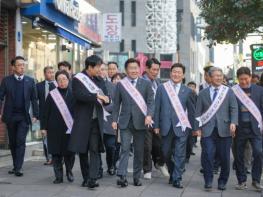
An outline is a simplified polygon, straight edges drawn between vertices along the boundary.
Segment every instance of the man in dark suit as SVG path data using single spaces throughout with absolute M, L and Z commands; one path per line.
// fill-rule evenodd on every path
M 117 121 L 120 129 L 121 145 L 121 152 L 119 166 L 117 171 L 117 175 L 121 178 L 117 181 L 117 185 L 124 187 L 129 186 L 126 177 L 127 173 L 130 145 L 133 136 L 134 151 L 134 155 L 133 176 L 135 186 L 141 186 L 142 184 L 140 181 L 142 166 L 143 168 L 143 157 L 144 141 L 144 137 L 147 127 L 149 128 L 152 123 L 152 119 L 154 111 L 154 93 L 151 86 L 150 82 L 139 77 L 140 71 L 140 66 L 139 62 L 135 59 L 131 58 L 125 62 L 125 69 L 127 74 L 127 78 L 125 78 L 117 84 L 114 100 L 113 117 L 113 121 L 112 125 L 115 130 L 117 130 Z
M 214 66 L 207 66 L 203 69 L 204 71 L 204 81 L 205 79 L 204 83 L 202 83 L 199 87 L 199 92 L 204 89 L 208 87 L 209 87 L 209 86 L 211 82 L 211 81 L 210 77 L 208 73 L 210 69 L 211 68 Z
M 108 169 L 107 171 L 110 176 L 115 175 L 116 168 L 116 164 L 119 152 L 117 150 L 117 143 L 116 132 L 112 127 L 112 114 L 114 103 L 113 101 L 116 88 L 116 87 L 112 82 L 108 80 L 107 75 L 108 77 L 108 67 L 104 64 L 101 65 L 100 73 L 100 77 L 104 80 L 107 91 L 112 101 L 109 105 L 105 106 L 105 110 L 111 115 L 107 116 L 107 121 L 104 121 L 104 130 L 103 128 L 104 136 L 104 143 L 106 151 L 106 160 Z M 102 161 L 101 163 L 101 168 L 100 173 L 103 171 L 102 166 Z
M 161 147 L 162 141 L 161 142 L 161 137 L 160 135 L 155 133 L 153 129 L 148 129 L 145 134 L 144 151 L 144 166 L 143 164 L 144 178 L 147 179 L 151 179 L 152 167 L 152 160 L 154 163 L 155 167 L 159 169 L 164 176 L 169 176 L 168 172 L 164 164 L 165 164 L 164 158 Z M 155 96 L 158 86 L 162 84 L 161 83 L 160 79 L 158 79 L 158 75 L 160 70 L 160 62 L 155 58 L 151 58 L 146 61 L 146 72 L 143 76 L 143 78 L 151 82 L 153 91 L 154 91 L 154 96 Z
M 22 169 L 24 158 L 26 143 L 26 138 L 29 127 L 31 123 L 31 118 L 29 112 L 30 105 L 32 105 L 33 115 L 32 122 L 36 122 L 38 115 L 37 95 L 36 90 L 36 86 L 34 80 L 28 76 L 24 75 L 25 69 L 25 59 L 20 56 L 16 56 L 12 62 L 13 74 L 4 78 L 1 83 L 0 90 L 0 111 L 1 111 L 3 101 L 5 101 L 4 105 L 3 114 L 1 114 L 2 120 L 6 124 L 8 132 L 10 150 L 12 155 L 13 163 L 13 169 L 8 174 L 14 174 L 17 176 L 23 176 Z
M 195 99 L 193 91 L 182 83 L 183 77 L 184 79 L 185 68 L 182 64 L 178 63 L 171 66 L 170 80 L 164 84 L 158 87 L 156 95 L 155 104 L 155 111 L 154 122 L 155 132 L 158 133 L 160 132 L 162 136 L 162 147 L 166 162 L 169 171 L 170 177 L 170 183 L 172 183 L 174 187 L 179 188 L 183 188 L 183 185 L 181 184 L 182 176 L 185 167 L 186 148 L 187 138 L 189 134 L 191 128 L 194 122 L 195 104 L 194 98 Z M 170 100 L 174 100 L 170 95 L 169 97 L 169 92 L 166 88 L 166 84 L 170 83 L 174 92 L 177 96 L 182 107 L 181 110 L 184 112 L 177 112 L 174 106 Z M 181 121 L 184 117 L 178 115 L 178 114 L 185 113 L 185 118 L 188 118 L 189 125 L 185 129 L 184 126 L 186 125 L 178 126 Z M 185 112 L 187 110 L 188 116 Z M 173 162 L 171 157 L 173 157 Z
M 218 181 L 218 190 L 226 190 L 226 184 L 228 180 L 230 171 L 230 150 L 232 142 L 232 137 L 235 136 L 236 125 L 238 124 L 238 108 L 236 99 L 234 94 L 232 90 L 222 84 L 223 82 L 223 73 L 221 69 L 216 67 L 211 67 L 208 73 L 211 79 L 211 85 L 207 88 L 200 92 L 197 100 L 196 109 L 196 116 L 197 120 L 195 126 L 195 130 L 202 135 L 201 141 L 202 149 L 202 166 L 204 170 L 205 188 L 207 190 L 212 190 L 213 174 L 213 169 L 214 165 L 215 153 L 218 152 L 220 160 L 221 168 L 221 172 Z
M 50 91 L 56 88 L 54 81 L 54 71 L 53 67 L 49 66 L 48 66 L 44 68 L 44 74 L 45 80 L 36 84 L 38 100 L 39 108 L 39 112 L 40 128 L 44 127 L 43 126 L 43 120 L 45 108 L 45 101 Z M 48 153 L 47 140 L 46 136 L 43 135 L 43 133 L 42 132 L 43 137 L 43 146 L 44 152 L 46 159 L 45 165 L 51 165 L 52 163 L 52 156 Z
M 238 184 L 235 189 L 242 190 L 247 188 L 246 182 L 247 180 L 247 173 L 246 169 L 244 165 L 244 155 L 247 142 L 249 141 L 251 145 L 253 151 L 253 155 L 252 176 L 252 186 L 257 190 L 261 191 L 263 188 L 260 184 L 262 171 L 262 128 L 258 127 L 262 124 L 263 108 L 263 88 L 257 85 L 251 83 L 251 73 L 249 68 L 245 67 L 242 67 L 237 70 L 237 77 L 240 85 L 233 86 L 233 90 L 238 87 L 242 89 L 239 90 L 246 94 L 245 95 L 251 99 L 251 104 L 243 102 L 245 99 L 240 98 L 234 90 L 237 98 L 239 111 L 239 124 L 237 128 L 236 143 L 236 175 L 238 180 Z M 254 103 L 256 107 L 254 110 L 250 108 L 253 104 Z
M 109 97 L 107 96 L 107 92 L 104 81 L 98 76 L 101 64 L 103 63 L 101 58 L 95 55 L 92 55 L 86 59 L 85 64 L 85 70 L 78 74 L 74 76 L 72 83 L 73 94 L 75 98 L 76 102 L 74 109 L 74 122 L 73 126 L 70 140 L 69 145 L 69 150 L 73 152 L 79 153 L 80 159 L 80 164 L 83 180 L 82 186 L 86 186 L 91 189 L 100 186 L 97 182 L 98 173 L 100 165 L 99 153 L 104 152 L 103 139 L 103 132 L 104 122 L 103 118 L 104 114 L 103 109 L 101 103 L 105 104 L 105 105 L 110 103 Z M 95 93 L 88 89 L 84 83 L 77 76 L 83 76 L 89 80 L 99 88 L 99 91 Z M 90 154 L 90 157 L 87 155 Z

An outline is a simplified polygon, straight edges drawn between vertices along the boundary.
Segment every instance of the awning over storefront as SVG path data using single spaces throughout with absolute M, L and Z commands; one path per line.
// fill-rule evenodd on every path
M 88 39 L 81 35 L 80 34 L 77 29 L 78 25 L 78 21 L 68 16 L 57 9 L 49 2 L 54 2 L 50 0 L 42 0 L 40 3 L 28 6 L 25 7 L 21 9 L 21 15 L 30 18 L 34 21 L 37 18 L 39 18 L 38 22 L 36 23 L 40 25 L 40 27 L 45 28 L 50 31 L 74 43 L 80 44 L 81 45 L 88 49 L 89 48 L 91 47 L 92 42 Z
M 91 44 L 91 41 L 88 40 L 82 37 L 81 36 L 74 33 L 60 26 L 57 26 L 56 29 L 57 30 L 53 33 L 55 33 L 60 36 L 74 43 L 80 44 L 81 45 L 86 48 L 90 48 Z

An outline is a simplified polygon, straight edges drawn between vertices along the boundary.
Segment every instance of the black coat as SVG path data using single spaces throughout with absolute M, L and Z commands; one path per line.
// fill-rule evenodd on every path
M 5 100 L 2 118 L 3 122 L 8 123 L 12 120 L 14 102 L 15 92 L 16 91 L 15 86 L 15 80 L 16 80 L 14 75 L 11 75 L 4 78 L 3 79 L 1 83 L 0 90 L 0 113 L 2 110 L 2 102 Z M 32 78 L 28 76 L 24 75 L 24 94 L 25 106 L 25 110 L 27 121 L 30 125 L 31 124 L 31 120 L 29 112 L 30 106 L 31 105 L 32 105 L 33 117 L 38 118 L 39 113 L 38 109 L 37 98 L 36 86 L 33 78 Z
M 49 94 L 46 100 L 44 117 L 43 120 L 43 130 L 47 130 L 47 134 L 48 150 L 50 154 L 58 154 L 62 155 L 69 154 L 71 153 L 68 151 L 68 145 L 70 137 L 70 134 L 66 134 L 67 128 L 67 127 L 61 114 L 53 99 L 50 94 Z M 61 93 L 72 116 L 73 118 L 73 112 L 74 100 L 72 92 L 70 88 L 64 90 L 58 89 L 60 93 Z
M 45 109 L 45 99 L 46 101 L 45 94 L 45 85 L 46 81 L 45 80 L 36 84 L 37 94 L 39 110 L 39 115 L 40 125 L 41 130 L 43 126 L 43 120 Z M 51 90 L 52 90 L 57 87 L 52 83 Z
M 91 124 L 94 107 L 96 107 L 98 116 L 100 135 L 101 133 L 101 139 L 99 143 L 99 151 L 104 153 L 103 136 L 103 111 L 101 106 L 97 100 L 97 94 L 90 93 L 82 83 L 77 78 L 73 78 L 72 83 L 72 88 L 74 97 L 76 101 L 74 109 L 74 122 L 69 145 L 69 150 L 73 152 L 82 153 L 86 153 L 88 149 L 89 136 L 91 132 Z M 103 94 L 108 95 L 107 88 L 106 90 L 105 82 L 100 78 L 95 77 L 91 80 L 105 93 Z M 84 70 L 82 73 L 88 76 Z

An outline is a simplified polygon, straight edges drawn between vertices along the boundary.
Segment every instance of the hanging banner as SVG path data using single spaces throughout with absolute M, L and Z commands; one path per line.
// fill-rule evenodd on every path
M 103 41 L 106 42 L 121 42 L 121 13 L 107 13 L 103 14 Z

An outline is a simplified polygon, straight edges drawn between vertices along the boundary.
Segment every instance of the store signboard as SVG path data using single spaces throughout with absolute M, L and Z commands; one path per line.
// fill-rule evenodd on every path
M 81 20 L 80 19 L 80 13 L 79 4 L 78 0 L 54 0 L 53 2 L 56 9 L 68 16 L 72 18 L 77 21 Z
M 102 33 L 103 41 L 106 42 L 121 42 L 121 13 L 107 13 L 103 14 L 103 35 Z

